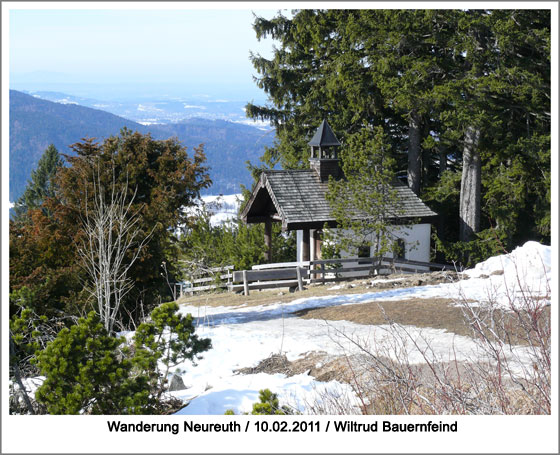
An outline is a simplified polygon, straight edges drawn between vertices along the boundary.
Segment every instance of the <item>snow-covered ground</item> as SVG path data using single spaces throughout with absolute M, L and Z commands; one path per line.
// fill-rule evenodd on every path
M 335 381 L 322 383 L 305 374 L 289 377 L 282 374 L 269 375 L 264 373 L 244 375 L 233 373 L 235 369 L 254 366 L 272 354 L 284 353 L 289 360 L 295 360 L 312 351 L 321 351 L 334 355 L 355 353 L 357 348 L 350 340 L 360 340 L 360 343 L 382 348 L 390 331 L 410 340 L 415 347 L 407 352 L 411 363 L 424 362 L 422 350 L 429 342 L 431 357 L 443 361 L 452 359 L 465 360 L 478 358 L 477 346 L 472 339 L 441 330 L 410 327 L 367 326 L 344 321 L 303 320 L 294 316 L 294 312 L 302 309 L 392 300 L 401 301 L 404 306 L 407 299 L 432 298 L 468 299 L 483 304 L 491 301 L 505 309 L 516 303 L 528 292 L 540 296 L 550 295 L 551 263 L 551 248 L 534 242 L 529 242 L 507 255 L 494 257 L 465 272 L 469 279 L 458 282 L 366 293 L 294 299 L 290 302 L 263 306 L 235 307 L 182 306 L 181 311 L 196 316 L 199 336 L 211 338 L 213 347 L 195 367 L 187 363 L 179 366 L 184 372 L 181 376 L 188 389 L 172 393 L 179 398 L 193 401 L 178 414 L 223 414 L 228 408 L 240 413 L 250 411 L 253 403 L 258 401 L 258 391 L 266 387 L 278 394 L 281 402 L 290 404 L 305 412 L 326 393 L 344 395 L 351 401 L 355 399 L 349 386 Z M 517 359 L 526 357 L 525 349 L 516 347 L 511 352 Z
M 409 299 L 445 298 L 454 300 L 467 299 L 477 306 L 491 302 L 508 311 L 511 304 L 519 304 L 523 295 L 550 296 L 551 264 L 551 248 L 534 242 L 529 242 L 507 255 L 494 257 L 465 272 L 469 279 L 457 282 L 353 294 L 300 298 L 287 302 L 256 306 L 219 307 L 182 305 L 180 312 L 192 314 L 197 325 L 197 335 L 212 339 L 212 347 L 194 367 L 189 361 L 177 366 L 177 371 L 187 388 L 172 394 L 190 404 L 176 414 L 199 415 L 222 415 L 230 408 L 237 413 L 250 412 L 253 404 L 258 401 L 258 391 L 267 388 L 278 394 L 281 403 L 290 405 L 305 413 L 312 407 L 321 407 L 325 396 L 336 396 L 358 410 L 358 401 L 349 385 L 335 381 L 319 382 L 306 373 L 288 377 L 283 374 L 236 374 L 234 370 L 247 367 L 253 367 L 273 354 L 283 354 L 291 361 L 303 358 L 308 352 L 319 351 L 333 356 L 359 353 L 359 345 L 396 359 L 395 340 L 406 340 L 408 361 L 413 364 L 425 362 L 425 355 L 435 361 L 464 360 L 481 360 L 482 353 L 473 339 L 439 329 L 380 325 L 363 325 L 345 321 L 330 321 L 297 318 L 294 313 L 303 309 L 338 306 L 380 301 L 399 301 L 405 306 Z M 517 346 L 507 350 L 511 367 L 517 369 L 528 363 L 529 349 Z M 33 391 L 42 382 L 42 378 L 27 380 L 26 389 Z M 337 285 L 329 289 L 341 289 Z

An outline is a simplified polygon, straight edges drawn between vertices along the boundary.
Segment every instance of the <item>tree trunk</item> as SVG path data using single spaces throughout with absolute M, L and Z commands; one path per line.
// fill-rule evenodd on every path
M 463 164 L 460 195 L 460 241 L 468 241 L 472 239 L 475 233 L 479 231 L 480 227 L 481 191 L 481 162 L 478 147 L 480 136 L 480 130 L 471 126 L 466 129 L 465 136 L 463 154 Z
M 440 178 L 447 169 L 447 148 L 442 145 L 441 144 L 439 151 L 439 176 Z
M 29 414 L 34 415 L 35 413 L 31 402 L 22 381 L 20 372 L 19 367 L 16 359 L 14 362 L 14 375 L 17 383 L 21 391 L 23 399 L 28 410 Z M 10 346 L 10 355 L 15 357 L 15 349 L 13 340 L 10 331 L 10 336 L 9 340 Z
M 408 185 L 415 194 L 419 194 L 421 181 L 421 147 L 420 143 L 421 137 L 421 119 L 416 110 L 412 110 L 410 114 L 409 123 L 409 133 L 408 156 L 408 166 L 407 177 Z

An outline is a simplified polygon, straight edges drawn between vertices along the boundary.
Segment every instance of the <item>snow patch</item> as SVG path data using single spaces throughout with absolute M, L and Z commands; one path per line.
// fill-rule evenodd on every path
M 551 281 L 551 266 L 552 256 L 551 247 L 530 240 L 522 246 L 516 248 L 510 253 L 493 257 L 464 272 L 472 279 L 459 282 L 459 291 L 469 298 L 486 302 L 493 301 L 507 310 L 512 305 L 518 305 L 523 298 L 527 295 L 538 297 L 544 297 L 550 295 Z
M 359 349 L 353 341 L 358 340 L 361 345 L 383 350 L 384 355 L 395 358 L 391 346 L 395 339 L 408 340 L 408 358 L 411 363 L 425 363 L 425 355 L 434 361 L 470 361 L 482 360 L 484 356 L 473 339 L 438 329 L 396 326 L 368 326 L 345 321 L 327 321 L 297 318 L 293 313 L 301 309 L 372 302 L 379 300 L 399 300 L 406 306 L 406 300 L 414 298 L 442 298 L 458 299 L 461 295 L 482 304 L 492 298 L 507 309 L 513 288 L 518 282 L 527 291 L 541 293 L 549 284 L 551 268 L 551 248 L 534 242 L 529 242 L 509 254 L 491 258 L 464 273 L 471 278 L 459 282 L 367 293 L 303 298 L 288 302 L 257 306 L 217 307 L 181 305 L 181 313 L 192 313 L 197 325 L 197 335 L 211 339 L 213 348 L 207 352 L 194 368 L 187 362 L 178 367 L 186 372 L 182 377 L 188 389 L 172 393 L 177 397 L 191 403 L 178 414 L 222 414 L 230 408 L 237 413 L 250 412 L 253 404 L 258 401 L 258 391 L 267 388 L 279 395 L 280 402 L 291 406 L 305 414 L 326 395 L 345 396 L 348 401 L 357 407 L 357 398 L 353 395 L 350 386 L 336 382 L 320 382 L 305 374 L 288 377 L 282 374 L 271 375 L 264 373 L 246 375 L 234 374 L 235 369 L 254 366 L 272 354 L 282 353 L 291 361 L 301 358 L 311 351 L 323 351 L 330 355 L 357 354 Z M 529 347 L 513 346 L 507 351 L 512 368 L 521 370 L 529 358 Z

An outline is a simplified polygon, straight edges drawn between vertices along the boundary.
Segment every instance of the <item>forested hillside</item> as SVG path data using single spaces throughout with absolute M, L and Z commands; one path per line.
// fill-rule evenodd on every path
M 101 139 L 118 134 L 123 127 L 145 134 L 150 132 L 155 139 L 164 139 L 175 137 L 190 149 L 204 143 L 213 186 L 206 191 L 214 194 L 239 192 L 239 184 L 251 185 L 251 178 L 245 164 L 246 160 L 256 161 L 263 154 L 264 146 L 272 143 L 273 135 L 253 127 L 219 120 L 192 119 L 176 124 L 145 126 L 103 111 L 72 104 L 61 104 L 35 98 L 17 91 L 10 90 L 10 201 L 17 200 L 24 190 L 26 183 L 46 148 L 52 143 L 62 153 L 72 153 L 69 146 L 86 137 Z

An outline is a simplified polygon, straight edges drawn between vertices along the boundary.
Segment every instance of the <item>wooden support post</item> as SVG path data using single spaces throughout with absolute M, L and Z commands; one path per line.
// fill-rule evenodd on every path
M 264 224 L 264 231 L 265 253 L 265 262 L 270 263 L 272 260 L 272 222 L 271 218 L 267 218 Z
M 303 287 L 302 272 L 302 268 L 298 267 L 296 267 L 297 277 L 298 285 L 298 289 L 299 291 L 303 291 Z
M 249 295 L 249 288 L 247 279 L 247 275 L 246 270 L 243 270 L 243 277 L 244 291 L 244 295 L 247 296 Z
M 302 246 L 302 261 L 309 261 L 310 259 L 310 233 L 309 229 L 304 229 L 303 231 Z
M 313 229 L 311 236 L 313 243 L 313 250 L 314 252 L 312 260 L 321 260 L 321 251 L 322 241 L 321 234 L 322 234 L 321 230 L 317 229 L 315 229 L 314 231 Z

